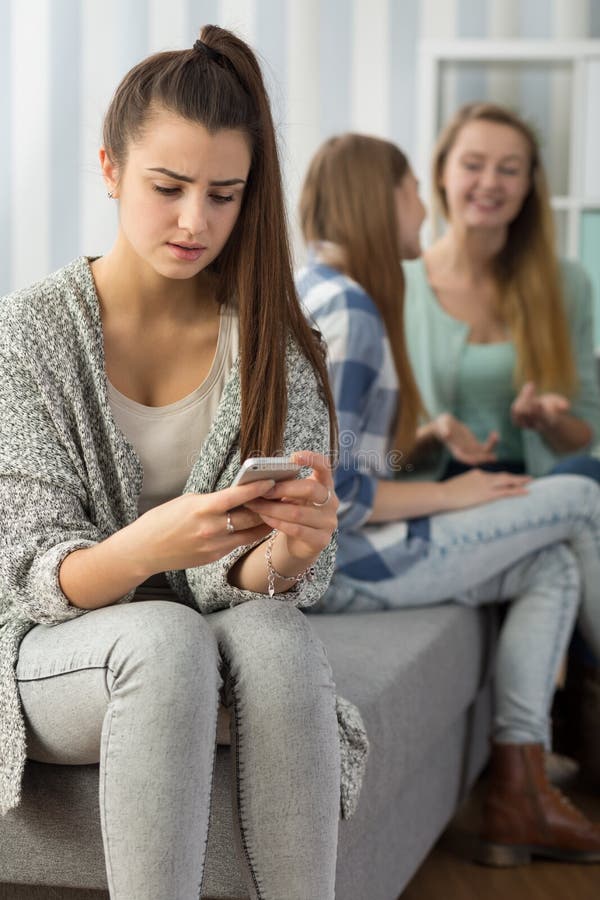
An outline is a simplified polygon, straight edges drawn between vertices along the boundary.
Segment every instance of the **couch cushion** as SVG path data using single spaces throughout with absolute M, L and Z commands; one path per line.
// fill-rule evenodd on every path
M 450 749 L 447 736 L 456 732 L 467 756 L 473 739 L 463 721 L 490 666 L 495 628 L 491 613 L 450 604 L 423 609 L 335 616 L 313 615 L 309 619 L 326 646 L 339 693 L 359 706 L 372 742 L 362 798 L 354 819 L 341 823 L 338 879 L 346 886 L 346 900 L 364 900 L 364 880 L 372 883 L 374 860 L 379 852 L 381 868 L 390 874 L 370 896 L 385 898 L 389 880 L 414 869 L 419 859 L 402 860 L 402 867 L 392 873 L 389 853 L 403 857 L 403 832 L 417 825 L 405 819 L 403 794 L 411 784 L 428 780 L 426 759 L 438 759 Z M 27 763 L 22 806 L 0 820 L 0 881 L 68 885 L 98 889 L 106 885 L 98 807 L 98 771 L 96 766 L 61 766 Z M 217 756 L 206 874 L 206 894 L 220 899 L 244 896 L 241 877 L 233 850 L 228 748 L 222 747 Z M 427 828 L 418 827 L 420 846 L 429 846 L 444 823 L 428 821 Z M 397 838 L 397 849 L 384 849 L 377 828 L 391 828 Z M 455 759 L 451 766 L 454 788 L 460 780 Z M 451 755 L 460 761 L 461 754 L 455 747 Z M 356 889 L 349 893 L 349 885 L 356 883 Z M 357 865 L 364 876 L 358 879 Z
M 409 776 L 427 748 L 435 743 L 471 703 L 489 671 L 493 655 L 495 628 L 495 617 L 491 609 L 478 610 L 451 603 L 424 608 L 337 615 L 310 615 L 311 622 L 324 644 L 333 670 L 338 693 L 358 706 L 366 723 L 373 754 L 382 746 L 393 744 L 395 773 L 400 779 Z
M 398 781 L 392 762 L 394 747 L 384 748 L 378 767 L 373 756 L 357 813 L 352 819 L 340 823 L 339 846 L 335 896 L 347 900 L 396 900 L 443 830 L 485 762 L 489 751 L 487 736 L 490 722 L 490 685 L 479 693 L 478 701 L 461 715 L 437 742 L 424 749 L 419 765 L 412 770 L 409 779 Z M 435 894 L 436 898 L 453 896 L 451 888 L 445 893 Z

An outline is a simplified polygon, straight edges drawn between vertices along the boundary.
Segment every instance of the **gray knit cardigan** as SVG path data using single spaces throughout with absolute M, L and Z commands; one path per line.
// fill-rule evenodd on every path
M 135 520 L 144 472 L 134 449 L 114 422 L 107 396 L 103 338 L 98 299 L 88 258 L 81 257 L 37 284 L 7 296 L 0 303 L 0 813 L 18 806 L 26 754 L 26 733 L 14 671 L 21 639 L 36 623 L 55 624 L 86 613 L 68 604 L 57 577 L 61 562 L 72 551 L 96 544 Z M 237 360 L 225 386 L 213 424 L 184 490 L 204 494 L 230 485 L 239 467 L 240 387 L 239 366 Z M 284 452 L 328 447 L 328 415 L 318 392 L 313 369 L 291 340 L 287 346 L 288 414 L 284 437 Z M 247 548 L 240 548 L 217 562 L 166 575 L 180 599 L 206 613 L 262 596 L 235 588 L 227 581 L 227 572 Z M 356 807 L 369 744 L 359 712 L 351 703 L 338 698 L 337 708 L 342 758 L 341 813 L 347 819 Z M 314 603 L 326 589 L 335 563 L 335 537 L 317 560 L 315 578 L 274 600 L 304 606 Z M 118 602 L 132 600 L 133 590 Z

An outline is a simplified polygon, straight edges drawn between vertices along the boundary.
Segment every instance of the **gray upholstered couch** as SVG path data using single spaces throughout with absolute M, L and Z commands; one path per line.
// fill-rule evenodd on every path
M 395 900 L 433 844 L 487 758 L 490 705 L 489 669 L 494 647 L 495 622 L 490 612 L 447 605 L 434 608 L 344 616 L 314 616 L 310 619 L 326 645 L 340 694 L 357 703 L 363 715 L 371 740 L 371 752 L 359 810 L 351 820 L 341 823 L 336 897 L 340 900 Z M 97 766 L 63 767 L 28 762 L 22 807 L 0 819 L 0 900 L 98 900 L 107 897 L 98 808 L 98 775 Z M 228 747 L 219 747 L 205 884 L 206 898 L 246 898 L 233 847 L 229 796 Z

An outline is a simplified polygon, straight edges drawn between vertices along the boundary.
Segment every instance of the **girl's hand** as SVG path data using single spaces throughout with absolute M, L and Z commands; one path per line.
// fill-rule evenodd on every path
M 555 426 L 562 415 L 570 410 L 570 404 L 567 398 L 557 393 L 538 393 L 535 384 L 528 381 L 522 388 L 511 406 L 511 418 L 515 425 L 521 428 L 527 428 L 537 430 L 541 430 Z
M 264 497 L 248 501 L 245 506 L 260 517 L 263 522 L 280 533 L 281 546 L 274 561 L 275 568 L 285 574 L 292 568 L 294 560 L 310 565 L 328 544 L 337 525 L 337 510 L 339 502 L 335 494 L 330 464 L 324 455 L 306 451 L 300 451 L 293 454 L 294 462 L 313 469 L 312 474 L 306 478 L 278 482 Z
M 146 577 L 159 572 L 197 567 L 220 559 L 237 547 L 251 543 L 268 535 L 271 528 L 264 524 L 260 516 L 243 505 L 267 492 L 274 484 L 273 480 L 264 480 L 245 485 L 231 487 L 208 494 L 188 493 L 149 510 L 128 527 L 127 551 L 132 561 L 137 561 L 140 572 L 146 573 Z M 228 531 L 228 512 L 234 531 Z
M 448 449 L 455 459 L 467 465 L 474 466 L 497 460 L 493 449 L 499 441 L 499 434 L 494 431 L 490 433 L 485 442 L 480 442 L 469 428 L 450 413 L 442 413 L 433 422 L 435 435 Z
M 448 511 L 461 509 L 491 502 L 504 497 L 520 496 L 528 493 L 527 486 L 532 479 L 526 475 L 516 475 L 506 472 L 487 472 L 477 469 L 472 470 L 441 483 L 444 499 L 443 508 Z

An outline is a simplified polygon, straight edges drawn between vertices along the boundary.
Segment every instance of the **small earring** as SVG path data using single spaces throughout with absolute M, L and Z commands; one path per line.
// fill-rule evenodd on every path
M 109 199 L 113 199 L 114 196 L 112 191 L 109 191 L 107 194 L 107 195 Z

